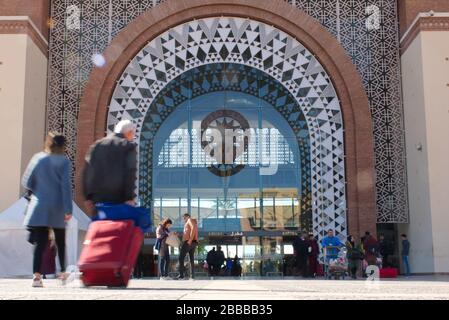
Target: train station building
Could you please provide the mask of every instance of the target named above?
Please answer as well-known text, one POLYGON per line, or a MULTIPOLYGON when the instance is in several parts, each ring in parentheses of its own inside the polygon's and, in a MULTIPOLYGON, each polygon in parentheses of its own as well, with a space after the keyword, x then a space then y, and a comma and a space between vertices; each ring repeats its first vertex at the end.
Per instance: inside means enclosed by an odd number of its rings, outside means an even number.
MULTIPOLYGON (((447 201, 449 192, 449 2, 430 0, 164 0, 0 0, 0 118, 6 134, 0 169, 0 213, 21 196, 20 178, 32 155, 41 150, 45 133, 50 130, 61 131, 68 139, 67 155, 73 163, 74 200, 82 207, 80 176, 87 150, 93 142, 111 132, 118 121, 128 119, 135 123, 138 148, 138 177, 136 187, 139 203, 151 209, 154 224, 167 217, 173 220, 175 229, 182 228, 182 214, 189 212, 199 222, 200 240, 198 260, 202 260, 211 246, 221 245, 227 257, 241 257, 244 275, 265 276, 264 262, 271 261, 276 271, 289 275, 293 251, 292 242, 299 231, 311 232, 320 241, 330 228, 343 240, 350 234, 359 239, 368 231, 377 236, 382 234, 395 245, 390 264, 400 266, 400 234, 406 233, 411 243, 410 261, 412 273, 449 273, 449 209, 447 201)), ((144 251, 151 270, 155 270, 155 253, 149 236, 144 251)))

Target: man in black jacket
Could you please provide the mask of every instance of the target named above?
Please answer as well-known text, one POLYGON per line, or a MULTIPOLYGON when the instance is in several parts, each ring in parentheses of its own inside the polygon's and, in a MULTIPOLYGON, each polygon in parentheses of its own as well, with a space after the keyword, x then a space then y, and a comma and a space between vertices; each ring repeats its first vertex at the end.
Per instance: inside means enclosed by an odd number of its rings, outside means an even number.
POLYGON ((103 202, 114 203, 126 203, 131 205, 135 205, 135 187, 137 167, 137 157, 136 144, 133 142, 135 134, 135 125, 129 120, 122 120, 117 124, 113 133, 95 142, 91 147, 86 157, 86 162, 83 174, 83 191, 86 202, 86 207, 90 210, 94 209, 94 204, 103 202))

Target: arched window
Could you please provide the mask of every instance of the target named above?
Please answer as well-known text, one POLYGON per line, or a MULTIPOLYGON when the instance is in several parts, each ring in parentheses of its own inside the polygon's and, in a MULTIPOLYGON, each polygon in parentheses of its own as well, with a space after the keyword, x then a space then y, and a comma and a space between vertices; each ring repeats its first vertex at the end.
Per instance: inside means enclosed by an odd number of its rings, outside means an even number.
MULTIPOLYGON (((200 231, 238 232, 245 231, 298 229, 301 225, 301 159, 298 138, 285 118, 265 99, 261 99, 262 90, 275 90, 275 88, 265 88, 267 76, 259 71, 253 92, 232 86, 233 77, 225 77, 221 81, 229 81, 212 91, 207 85, 213 85, 214 79, 199 78, 193 70, 184 85, 189 97, 178 105, 160 126, 154 137, 152 152, 152 192, 154 217, 156 221, 169 216, 174 222, 174 228, 182 226, 182 213, 189 212, 199 220, 200 231), (193 92, 201 87, 205 93, 194 95, 193 92)), ((245 82, 239 81, 238 87, 247 86, 245 82)), ((244 72, 243 67, 236 65, 237 71, 244 72)))

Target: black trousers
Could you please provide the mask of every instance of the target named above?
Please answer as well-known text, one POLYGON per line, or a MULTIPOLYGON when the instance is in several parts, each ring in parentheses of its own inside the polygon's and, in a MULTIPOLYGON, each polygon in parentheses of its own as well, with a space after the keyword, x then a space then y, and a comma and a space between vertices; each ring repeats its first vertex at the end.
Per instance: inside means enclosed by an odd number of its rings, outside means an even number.
MULTIPOLYGON (((36 244, 35 243, 33 262, 33 273, 41 273, 41 267, 43 254, 48 243, 49 239, 49 227, 33 227, 32 230, 36 244)), ((55 239, 61 270, 61 272, 65 272, 66 265, 65 264, 65 229, 53 229, 55 235, 55 239)))
POLYGON ((357 266, 353 266, 355 267, 351 267, 350 270, 350 274, 352 278, 356 279, 357 277, 357 270, 358 270, 357 266))
POLYGON ((219 275, 221 270, 221 266, 216 264, 208 264, 208 269, 210 277, 211 276, 217 276, 219 275))
POLYGON ((213 265, 213 275, 218 276, 220 275, 221 267, 220 265, 216 264, 217 265, 213 265))
POLYGON ((300 256, 298 257, 297 258, 297 268, 299 273, 302 277, 306 277, 308 273, 307 270, 307 256, 300 256))
POLYGON ((140 251, 137 258, 136 264, 135 264, 133 272, 133 276, 136 278, 142 278, 143 276, 143 256, 142 251, 140 251))
POLYGON ((168 277, 169 273, 170 261, 170 255, 168 246, 166 244, 166 247, 163 254, 159 256, 159 268, 160 276, 163 277, 168 277))
POLYGON ((182 245, 179 257, 180 278, 185 276, 185 268, 184 263, 186 255, 189 254, 190 263, 191 269, 191 278, 194 278, 194 253, 197 245, 196 241, 192 242, 192 245, 188 245, 187 241, 184 241, 182 245))
POLYGON ((214 274, 214 269, 213 265, 212 265, 208 263, 208 270, 209 276, 213 276, 214 274))

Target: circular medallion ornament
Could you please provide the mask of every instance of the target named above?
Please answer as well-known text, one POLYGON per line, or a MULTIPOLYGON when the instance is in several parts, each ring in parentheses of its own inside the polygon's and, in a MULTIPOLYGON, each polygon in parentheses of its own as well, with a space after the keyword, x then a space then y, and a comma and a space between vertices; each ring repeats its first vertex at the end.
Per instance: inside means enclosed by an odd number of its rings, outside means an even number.
POLYGON ((248 121, 238 112, 231 110, 222 109, 211 113, 201 122, 201 145, 206 154, 216 160, 216 164, 211 164, 208 168, 209 171, 219 177, 226 177, 231 176, 241 171, 246 165, 235 163, 236 159, 248 150, 249 139, 248 135, 250 127, 248 121))

